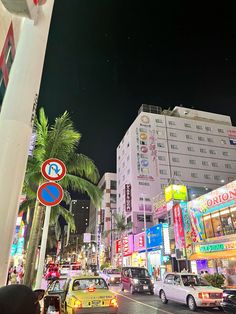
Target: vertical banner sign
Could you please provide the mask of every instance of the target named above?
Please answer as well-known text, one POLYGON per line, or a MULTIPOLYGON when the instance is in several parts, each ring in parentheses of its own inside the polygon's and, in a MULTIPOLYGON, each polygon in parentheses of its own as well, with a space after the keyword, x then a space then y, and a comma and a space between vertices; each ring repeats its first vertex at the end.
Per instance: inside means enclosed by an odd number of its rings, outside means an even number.
POLYGON ((126 212, 132 212, 131 191, 131 184, 125 184, 125 208, 126 212))
POLYGON ((181 208, 179 204, 175 204, 173 207, 173 211, 174 225, 175 236, 176 248, 182 251, 185 246, 184 232, 184 228, 183 221, 182 212, 181 208))

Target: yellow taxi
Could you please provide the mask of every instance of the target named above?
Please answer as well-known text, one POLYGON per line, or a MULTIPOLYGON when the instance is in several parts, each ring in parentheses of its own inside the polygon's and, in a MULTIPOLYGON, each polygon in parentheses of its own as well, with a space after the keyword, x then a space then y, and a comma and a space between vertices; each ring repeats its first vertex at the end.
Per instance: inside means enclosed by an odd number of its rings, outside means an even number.
MULTIPOLYGON (((54 306, 56 311, 55 300, 52 299, 52 297, 56 298, 60 298, 61 309, 62 308, 66 314, 103 313, 116 314, 118 311, 118 305, 116 296, 109 289, 108 285, 102 277, 97 276, 81 275, 68 278, 64 283, 60 280, 54 282, 49 286, 47 294, 49 298, 47 308, 50 307, 51 310, 54 306)), ((47 311, 45 305, 45 314, 47 311)))
POLYGON ((77 276, 71 278, 66 296, 65 303, 65 312, 68 314, 93 313, 103 313, 116 314, 118 310, 117 300, 115 296, 109 289, 104 279, 100 277, 96 276, 77 276))

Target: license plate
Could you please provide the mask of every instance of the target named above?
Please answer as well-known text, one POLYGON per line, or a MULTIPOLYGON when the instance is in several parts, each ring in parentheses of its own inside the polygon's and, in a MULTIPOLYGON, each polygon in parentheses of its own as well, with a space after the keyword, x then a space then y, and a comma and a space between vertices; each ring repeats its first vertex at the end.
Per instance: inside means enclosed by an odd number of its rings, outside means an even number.
POLYGON ((148 286, 144 285, 146 286, 143 286, 143 290, 148 290, 148 286))
POLYGON ((95 306, 99 306, 100 305, 100 301, 92 301, 92 305, 95 306))

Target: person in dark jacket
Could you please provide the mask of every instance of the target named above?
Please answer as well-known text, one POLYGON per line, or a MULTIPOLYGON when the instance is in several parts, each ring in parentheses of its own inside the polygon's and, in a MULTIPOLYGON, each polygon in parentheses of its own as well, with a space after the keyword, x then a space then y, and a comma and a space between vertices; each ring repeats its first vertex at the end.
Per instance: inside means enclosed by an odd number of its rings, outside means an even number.
POLYGON ((43 298, 44 292, 43 290, 39 290, 33 291, 28 287, 24 285, 18 285, 13 285, 5 286, 0 288, 0 313, 3 314, 40 314, 40 309, 39 300, 43 298))

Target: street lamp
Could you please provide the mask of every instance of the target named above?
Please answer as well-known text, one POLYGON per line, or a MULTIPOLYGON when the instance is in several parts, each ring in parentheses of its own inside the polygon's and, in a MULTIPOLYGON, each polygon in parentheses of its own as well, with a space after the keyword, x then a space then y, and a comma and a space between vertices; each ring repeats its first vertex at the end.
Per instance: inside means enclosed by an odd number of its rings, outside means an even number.
POLYGON ((146 266, 148 270, 148 253, 147 248, 146 233, 146 211, 145 200, 145 196, 142 192, 143 205, 144 221, 144 229, 145 245, 145 250, 146 262, 146 266))

